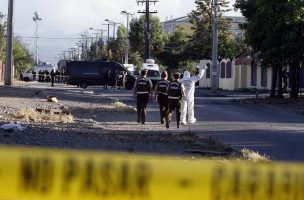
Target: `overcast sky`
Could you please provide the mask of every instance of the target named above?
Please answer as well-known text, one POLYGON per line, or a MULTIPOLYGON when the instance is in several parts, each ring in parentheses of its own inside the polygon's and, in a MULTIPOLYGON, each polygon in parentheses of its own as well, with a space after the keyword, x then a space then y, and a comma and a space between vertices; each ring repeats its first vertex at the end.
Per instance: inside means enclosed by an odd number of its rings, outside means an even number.
MULTIPOLYGON (((101 29, 106 27, 102 25, 105 19, 109 19, 113 21, 120 22, 126 24, 126 17, 120 14, 121 10, 126 10, 137 15, 138 17, 137 11, 146 9, 141 4, 137 5, 136 0, 15 0, 14 19, 14 30, 15 36, 22 36, 24 41, 32 53, 34 50, 34 40, 26 38, 34 36, 35 24, 32 19, 34 11, 38 11, 42 19, 39 23, 39 36, 44 37, 63 37, 72 38, 79 37, 82 32, 86 31, 91 27, 101 29)), ((183 16, 195 9, 195 0, 160 0, 155 5, 151 5, 151 11, 157 10, 161 21, 171 17, 175 18, 183 16)), ((41 60, 46 61, 48 60, 55 64, 62 52, 68 48, 74 46, 78 39, 52 40, 40 39, 39 43, 41 60)), ((0 12, 6 15, 7 14, 8 0, 0 0, 0 12)), ((231 5, 234 4, 235 0, 229 0, 231 5)), ((239 13, 232 13, 229 15, 239 15, 239 13)))

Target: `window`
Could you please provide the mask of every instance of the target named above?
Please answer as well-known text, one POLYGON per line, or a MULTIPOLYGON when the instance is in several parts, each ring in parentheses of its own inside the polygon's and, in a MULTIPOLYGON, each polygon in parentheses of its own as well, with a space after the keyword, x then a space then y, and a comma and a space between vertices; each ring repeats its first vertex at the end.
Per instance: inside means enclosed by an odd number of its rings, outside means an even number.
POLYGON ((251 86, 256 86, 257 80, 257 65, 253 62, 252 61, 251 70, 251 86))
POLYGON ((160 77, 160 72, 155 70, 148 70, 147 77, 160 77))
POLYGON ((211 66, 209 62, 207 65, 206 74, 206 78, 209 79, 210 77, 211 70, 211 66))
POLYGON ((226 78, 232 78, 232 62, 230 61, 226 63, 226 78))
POLYGON ((267 68, 263 67, 261 69, 261 86, 263 87, 267 87, 267 68))
POLYGON ((224 78, 225 78, 226 68, 225 70, 226 66, 226 65, 223 61, 221 64, 221 76, 219 77, 224 78))

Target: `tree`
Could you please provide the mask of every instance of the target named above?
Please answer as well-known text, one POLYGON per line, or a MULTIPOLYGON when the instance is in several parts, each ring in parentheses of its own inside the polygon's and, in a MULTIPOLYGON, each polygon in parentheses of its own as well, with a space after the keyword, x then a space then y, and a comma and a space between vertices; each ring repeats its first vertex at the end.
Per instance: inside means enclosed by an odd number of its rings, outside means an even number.
POLYGON ((5 45, 6 43, 5 44, 5 39, 6 23, 4 22, 3 21, 4 16, 1 12, 0 15, 0 60, 4 60, 5 54, 5 47, 6 49, 5 45))
MULTIPOLYGON (((29 51, 25 45, 21 40, 22 39, 15 38, 13 41, 13 60, 16 71, 19 72, 22 70, 25 70, 30 67, 31 64, 33 64, 33 60, 29 51)), ((5 41, 6 26, 6 22, 2 19, 4 19, 4 16, 1 12, 0 15, 0 60, 5 60, 6 40, 5 41)))
MULTIPOLYGON (((273 78, 272 83, 271 96, 275 96, 276 82, 278 76, 280 84, 282 80, 282 66, 289 65, 290 67, 291 93, 291 97, 298 97, 298 72, 297 74, 299 64, 303 59, 304 51, 301 47, 303 44, 304 35, 302 34, 304 25, 303 16, 304 1, 298 0, 261 0, 257 1, 253 0, 237 0, 235 6, 236 8, 241 10, 242 14, 246 17, 247 21, 242 27, 245 31, 246 43, 252 47, 254 51, 259 52, 259 57, 263 67, 272 67, 273 71, 273 78)), ((278 93, 278 97, 282 97, 282 88, 280 85, 278 93)))
POLYGON ((175 31, 175 32, 163 35, 163 41, 164 45, 159 47, 157 45, 154 50, 155 57, 159 60, 160 64, 161 64, 168 67, 167 69, 170 74, 173 70, 178 70, 184 68, 189 65, 188 61, 188 57, 185 52, 185 47, 187 43, 187 34, 180 30, 175 31))
MULTIPOLYGON (((144 55, 144 46, 145 42, 144 37, 145 29, 144 31, 145 17, 143 14, 139 19, 133 18, 130 23, 130 28, 129 37, 131 53, 135 53, 136 51, 143 59, 144 55)), ((153 45, 161 44, 162 43, 161 38, 161 27, 160 20, 158 17, 150 15, 150 28, 149 35, 150 43, 152 46, 150 48, 151 50, 153 45)))
MULTIPOLYGON (((192 28, 194 32, 192 36, 190 36, 190 43, 188 48, 189 54, 192 58, 197 59, 208 59, 212 57, 213 21, 214 17, 212 8, 213 6, 210 0, 196 0, 196 10, 194 10, 188 15, 193 26, 192 28)), ((218 34, 219 40, 218 51, 218 55, 221 57, 231 58, 238 54, 242 50, 240 49, 237 53, 234 47, 237 47, 237 44, 235 44, 234 37, 229 30, 230 24, 229 20, 224 19, 222 15, 224 12, 229 11, 228 7, 228 3, 226 0, 222 0, 220 4, 219 15, 218 34)))
POLYGON ((117 34, 117 38, 109 43, 109 50, 110 48, 113 54, 113 60, 120 63, 123 63, 124 59, 125 46, 125 42, 126 28, 122 25, 118 27, 117 34))
POLYGON ((22 42, 22 41, 18 39, 14 39, 13 50, 13 56, 14 64, 16 71, 23 71, 29 68, 32 63, 33 63, 33 59, 32 59, 31 55, 26 47, 22 42))

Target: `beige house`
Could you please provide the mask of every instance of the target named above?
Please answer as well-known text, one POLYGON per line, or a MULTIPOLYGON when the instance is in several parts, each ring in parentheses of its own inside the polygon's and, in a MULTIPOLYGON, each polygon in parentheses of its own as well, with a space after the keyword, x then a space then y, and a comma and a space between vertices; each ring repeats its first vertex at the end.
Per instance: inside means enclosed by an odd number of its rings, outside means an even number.
MULTIPOLYGON (((221 60, 218 64, 218 70, 217 74, 219 75, 219 88, 225 90, 255 89, 262 89, 271 90, 271 84, 272 72, 271 68, 262 68, 259 64, 254 56, 252 56, 250 50, 247 50, 242 53, 234 60, 231 61, 226 59, 221 60)), ((207 65, 207 70, 203 77, 199 82, 199 87, 209 88, 211 85, 211 71, 210 69, 212 62, 211 60, 201 60, 199 64, 200 66, 207 65)))

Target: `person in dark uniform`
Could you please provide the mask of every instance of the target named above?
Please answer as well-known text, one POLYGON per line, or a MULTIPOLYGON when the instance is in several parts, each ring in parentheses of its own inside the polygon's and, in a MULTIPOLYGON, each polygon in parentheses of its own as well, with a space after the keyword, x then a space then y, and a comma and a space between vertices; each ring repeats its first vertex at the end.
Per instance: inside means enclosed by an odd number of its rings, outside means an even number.
POLYGON ((167 92, 168 94, 169 109, 168 114, 166 118, 166 126, 167 130, 169 128, 169 124, 172 118, 173 112, 175 109, 176 113, 177 128, 180 128, 181 122, 180 117, 181 119, 181 102, 182 98, 184 95, 184 88, 183 84, 179 82, 180 74, 181 73, 175 73, 174 76, 174 80, 169 83, 167 92))
POLYGON ((35 70, 32 71, 33 81, 36 81, 36 74, 35 70))
POLYGON ((157 99, 159 105, 160 111, 160 118, 161 124, 164 124, 166 116, 168 112, 168 99, 167 88, 169 84, 169 83, 168 79, 167 81, 168 75, 167 71, 163 71, 161 74, 161 81, 158 82, 155 87, 155 95, 154 99, 156 100, 157 99))
POLYGON ((50 80, 49 74, 50 76, 50 74, 48 70, 45 70, 45 76, 44 80, 45 82, 49 82, 50 80))
POLYGON ((104 85, 104 89, 107 90, 108 88, 109 83, 110 79, 111 72, 112 71, 108 70, 107 71, 104 75, 104 82, 105 80, 104 85))
POLYGON ((116 89, 115 90, 117 89, 118 77, 119 75, 117 71, 114 71, 112 76, 112 80, 113 86, 112 84, 112 89, 116 89))
POLYGON ((152 88, 153 86, 151 80, 146 78, 147 74, 147 70, 142 70, 141 72, 141 76, 136 80, 133 89, 133 95, 136 96, 137 100, 137 123, 140 123, 145 124, 146 114, 146 110, 147 104, 149 100, 150 94, 151 92, 151 98, 152 96, 153 91, 152 88))
POLYGON ((42 82, 42 71, 40 69, 38 73, 38 79, 39 77, 38 81, 41 82, 42 82))
POLYGON ((55 76, 57 83, 60 83, 60 73, 57 69, 55 72, 55 76))
POLYGON ((54 69, 52 69, 50 74, 51 76, 51 86, 54 87, 55 75, 55 73, 54 69))

